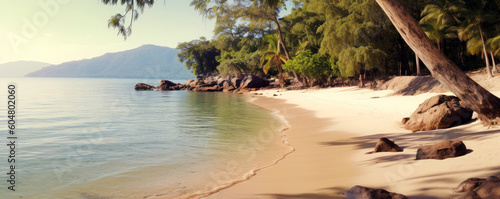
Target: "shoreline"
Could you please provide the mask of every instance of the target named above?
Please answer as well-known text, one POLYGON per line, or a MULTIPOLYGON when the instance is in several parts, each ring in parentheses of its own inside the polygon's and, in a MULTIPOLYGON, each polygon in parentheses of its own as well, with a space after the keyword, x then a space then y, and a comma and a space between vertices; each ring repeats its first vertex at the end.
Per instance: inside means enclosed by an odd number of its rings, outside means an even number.
POLYGON ((335 198, 342 197, 345 181, 350 179, 357 174, 353 163, 348 158, 350 154, 344 153, 350 151, 355 146, 328 146, 322 142, 326 140, 334 141, 338 139, 348 139, 350 135, 330 131, 326 128, 331 121, 329 119, 317 118, 313 112, 285 102, 286 101, 267 97, 255 96, 250 103, 272 112, 278 112, 289 122, 290 126, 286 133, 288 143, 296 149, 278 163, 261 169, 254 176, 247 180, 241 182, 203 198, 267 198, 292 197, 335 198), (326 154, 330 154, 331 159, 323 159, 326 154))
MULTIPOLYGON (((253 96, 257 99, 251 102, 270 111, 277 110, 289 121, 292 127, 287 132, 290 144, 297 150, 278 164, 260 171, 250 179, 204 198, 267 198, 271 199, 304 198, 345 198, 342 192, 356 185, 385 189, 388 191, 403 194, 411 198, 456 198, 463 194, 453 194, 452 189, 467 178, 476 177, 484 178, 500 174, 500 166, 496 160, 500 159, 500 154, 496 147, 500 140, 500 127, 489 128, 480 124, 477 120, 457 127, 413 133, 404 129, 400 122, 402 118, 410 115, 425 99, 440 94, 453 95, 449 93, 427 93, 411 96, 396 95, 390 90, 377 91, 352 87, 342 88, 316 89, 280 92, 276 90, 256 91, 264 96, 253 96), (471 152, 463 156, 442 160, 415 160, 415 155, 419 146, 432 144, 449 139, 461 139, 471 152), (404 152, 364 154, 372 150, 380 137, 387 137, 403 148, 404 152)), ((499 90, 493 94, 500 95, 499 90)))

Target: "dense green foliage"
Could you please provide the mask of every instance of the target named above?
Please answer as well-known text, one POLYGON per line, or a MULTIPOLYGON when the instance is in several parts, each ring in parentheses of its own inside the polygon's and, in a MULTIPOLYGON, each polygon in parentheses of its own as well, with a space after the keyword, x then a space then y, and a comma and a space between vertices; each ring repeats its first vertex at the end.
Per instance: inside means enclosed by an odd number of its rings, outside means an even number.
POLYGON ((207 75, 220 72, 216 69, 220 62, 217 61, 217 57, 220 56, 220 50, 214 46, 212 41, 209 41, 202 37, 198 40, 194 40, 189 42, 185 42, 178 45, 177 49, 179 49, 182 51, 177 55, 180 61, 185 63, 186 68, 192 71, 196 75, 207 75))
POLYGON ((101 0, 105 4, 115 5, 119 3, 120 5, 125 6, 125 14, 118 13, 112 16, 108 21, 108 27, 112 27, 118 30, 118 34, 123 36, 125 40, 132 33, 132 29, 133 21, 138 19, 139 15, 143 13, 146 6, 150 7, 154 4, 154 0, 119 0, 121 1, 115 0, 101 0), (130 22, 125 22, 127 21, 127 15, 130 15, 130 22), (124 26, 128 23, 127 28, 124 26))
MULTIPOLYGON (((388 18, 374 0, 344 0, 340 1, 324 0, 235 0, 231 1, 221 0, 192 0, 191 5, 203 15, 216 21, 215 35, 211 41, 197 40, 180 44, 178 48, 183 51, 178 56, 194 74, 219 73, 223 75, 239 73, 250 73, 258 75, 280 76, 289 77, 294 76, 305 83, 317 80, 323 82, 330 78, 364 76, 372 74, 399 75, 412 75, 417 74, 415 54, 405 43, 388 18), (291 14, 281 18, 279 14, 286 9, 291 9, 291 14), (270 37, 274 38, 273 43, 268 42, 270 37)), ((464 70, 469 70, 494 65, 496 58, 500 57, 500 0, 478 0, 474 1, 456 0, 413 0, 401 2, 418 21, 427 35, 439 48, 443 53, 464 70)), ((422 74, 429 74, 421 63, 422 74)))
POLYGON ((309 50, 299 52, 297 56, 292 60, 288 61, 283 67, 285 69, 290 71, 293 70, 300 74, 305 75, 308 80, 310 85, 312 84, 312 81, 317 79, 321 82, 325 82, 328 77, 332 74, 332 66, 329 60, 330 60, 329 55, 317 54, 319 53, 314 54, 309 50))

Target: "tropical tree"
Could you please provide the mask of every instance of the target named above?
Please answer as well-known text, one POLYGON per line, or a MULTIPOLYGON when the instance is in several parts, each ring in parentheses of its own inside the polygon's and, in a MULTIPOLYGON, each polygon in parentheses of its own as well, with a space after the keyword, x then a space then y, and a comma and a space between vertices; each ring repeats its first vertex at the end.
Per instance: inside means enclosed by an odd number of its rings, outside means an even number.
POLYGON ((434 20, 436 21, 420 21, 420 24, 423 30, 432 42, 436 43, 436 44, 439 50, 443 50, 441 48, 441 44, 444 39, 456 38, 456 27, 450 26, 446 24, 439 23, 438 20, 434 20))
MULTIPOLYGON (((209 18, 216 18, 217 23, 216 26, 218 26, 222 16, 229 16, 236 20, 242 19, 241 23, 250 23, 265 24, 265 22, 270 22, 275 24, 275 30, 277 34, 278 44, 284 53, 287 60, 291 59, 288 48, 284 41, 280 22, 278 19, 279 14, 282 9, 286 8, 285 4, 288 0, 238 0, 234 1, 220 0, 192 0, 191 5, 201 13, 209 18)), ((297 79, 298 77, 294 70, 292 71, 297 79)))
MULTIPOLYGON (((486 41, 487 37, 486 32, 484 27, 489 25, 494 22, 498 20, 498 13, 497 13, 488 9, 492 5, 492 1, 478 0, 474 1, 467 1, 465 5, 467 9, 466 11, 462 13, 465 19, 462 24, 458 31, 458 35, 461 40, 474 40, 471 42, 481 41, 482 53, 485 59, 487 72, 490 77, 493 77, 490 66, 489 57, 486 47, 486 41)), ((472 46, 475 44, 469 44, 472 46)))
POLYGON ((185 42, 178 45, 177 49, 180 49, 181 51, 178 55, 179 61, 184 63, 187 69, 192 71, 194 75, 206 75, 214 73, 220 73, 217 69, 219 62, 217 61, 217 57, 220 56, 220 51, 214 46, 212 42, 207 40, 203 36, 198 40, 194 40, 189 42, 185 42))
POLYGON ((295 70, 300 74, 305 76, 308 81, 310 86, 313 86, 313 82, 316 80, 321 83, 325 82, 326 78, 332 74, 331 64, 329 60, 329 56, 317 53, 313 54, 309 49, 304 51, 300 51, 296 57, 292 60, 287 61, 283 68, 289 70, 295 70))
POLYGON ((498 67, 495 62, 495 57, 500 57, 500 33, 499 35, 493 38, 489 39, 486 43, 488 49, 489 49, 493 64, 493 67, 497 73, 500 73, 500 71, 498 67))
POLYGON ((479 85, 459 69, 457 65, 450 60, 428 39, 423 31, 419 26, 416 20, 399 4, 397 0, 375 0, 384 11, 392 22, 396 29, 408 44, 421 59, 429 69, 433 76, 442 84, 460 98, 465 105, 475 111, 484 124, 489 125, 497 125, 500 120, 500 99, 479 85))
POLYGON ((342 77, 352 77, 358 74, 363 74, 363 79, 365 72, 376 68, 382 70, 389 59, 389 53, 384 52, 399 53, 391 50, 395 44, 394 40, 397 35, 390 25, 390 21, 385 17, 383 12, 374 1, 368 0, 357 1, 355 0, 338 1, 319 0, 311 3, 309 7, 312 11, 320 13, 325 16, 325 22, 318 28, 318 32, 322 33, 322 39, 320 53, 327 54, 331 57, 334 70, 338 69, 342 77))
POLYGON ((284 81, 282 64, 287 62, 287 58, 282 55, 280 46, 280 41, 277 37, 276 35, 267 35, 265 39, 265 41, 268 45, 267 51, 263 53, 261 60, 261 64, 263 65, 263 70, 265 74, 267 74, 271 68, 271 67, 276 66, 278 70, 279 74, 279 82, 282 89, 284 88, 284 81))
POLYGON ((118 30, 118 35, 122 35, 125 39, 132 34, 132 29, 133 21, 138 19, 139 15, 143 13, 146 6, 150 7, 154 4, 154 0, 119 0, 121 1, 115 0, 101 0, 105 4, 115 5, 119 3, 123 6, 125 6, 125 14, 118 13, 112 16, 108 21, 108 27, 112 27, 118 30), (128 14, 130 18, 127 23, 128 14))

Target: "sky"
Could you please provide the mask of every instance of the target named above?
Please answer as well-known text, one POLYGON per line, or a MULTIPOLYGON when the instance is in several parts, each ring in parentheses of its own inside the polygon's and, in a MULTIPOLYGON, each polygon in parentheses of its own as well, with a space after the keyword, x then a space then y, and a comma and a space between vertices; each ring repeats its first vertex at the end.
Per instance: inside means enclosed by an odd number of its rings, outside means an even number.
POLYGON ((99 56, 109 52, 116 52, 135 48, 145 44, 152 44, 174 48, 180 43, 190 41, 201 37, 212 38, 215 21, 204 18, 194 8, 189 6, 191 0, 157 0, 152 8, 147 8, 137 21, 133 22, 132 35, 126 40, 114 29, 107 26, 108 18, 117 13, 124 13, 126 7, 119 5, 105 5, 99 0, 0 0, 0 59, 0 64, 15 61, 37 61, 58 64, 69 61, 85 59, 99 56))

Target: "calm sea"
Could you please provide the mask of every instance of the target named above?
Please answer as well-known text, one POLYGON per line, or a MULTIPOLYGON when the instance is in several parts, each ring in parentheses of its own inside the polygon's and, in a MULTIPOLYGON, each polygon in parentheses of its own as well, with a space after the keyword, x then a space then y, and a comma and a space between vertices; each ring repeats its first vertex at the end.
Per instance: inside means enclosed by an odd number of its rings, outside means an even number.
POLYGON ((284 123, 279 116, 248 103, 248 96, 223 93, 200 93, 185 91, 136 91, 132 88, 138 81, 157 85, 160 80, 120 79, 46 78, 1 78, 0 83, 0 121, 2 146, 0 148, 1 198, 177 198, 200 197, 251 177, 254 170, 272 164, 290 150, 280 139, 284 123), (8 137, 7 98, 9 81, 16 84, 16 117, 15 180, 15 191, 8 190, 10 173, 8 137))

